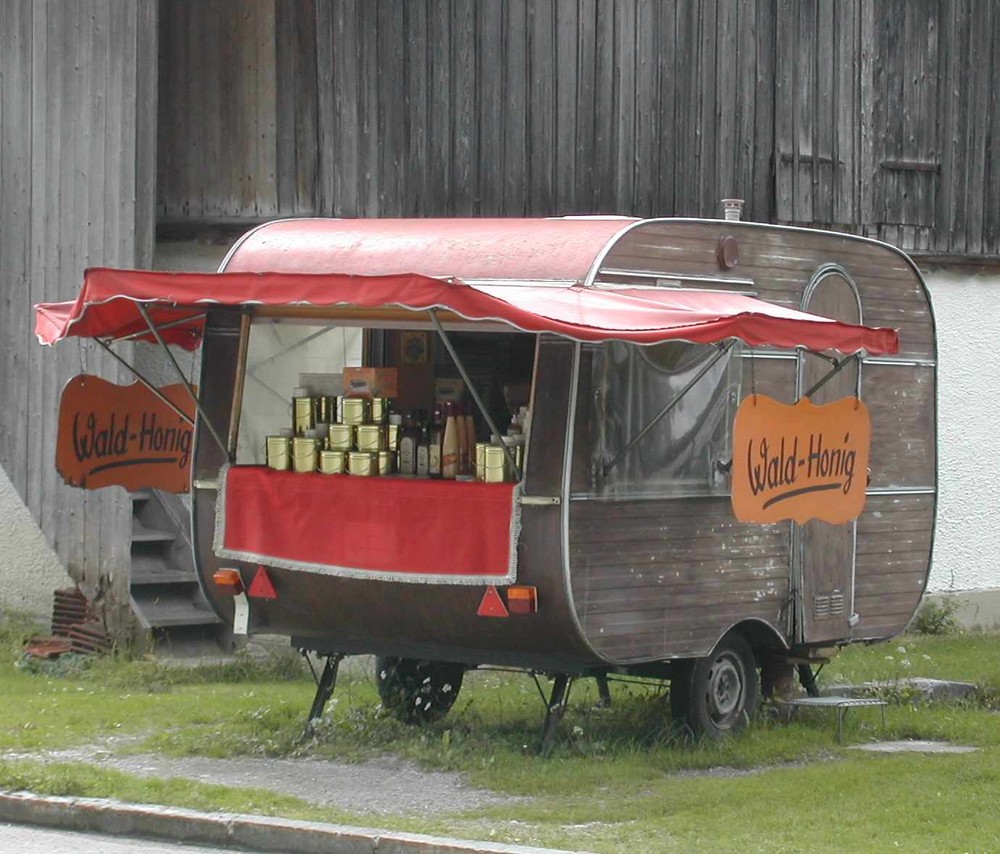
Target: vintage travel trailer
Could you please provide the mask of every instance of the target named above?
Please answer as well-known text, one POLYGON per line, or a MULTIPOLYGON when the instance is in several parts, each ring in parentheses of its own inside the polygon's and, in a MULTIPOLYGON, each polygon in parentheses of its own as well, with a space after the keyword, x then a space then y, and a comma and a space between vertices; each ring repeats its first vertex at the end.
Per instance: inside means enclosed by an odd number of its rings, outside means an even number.
POLYGON ((885 639, 903 630, 919 603, 929 572, 936 499, 935 328, 926 290, 914 263, 894 247, 854 236, 729 220, 580 217, 555 219, 289 220, 263 224, 237 241, 217 275, 90 269, 76 303, 39 306, 38 337, 49 344, 68 334, 202 350, 198 398, 191 476, 192 521, 198 571, 211 607, 238 632, 288 635, 295 646, 328 657, 311 715, 321 712, 344 655, 374 654, 383 701, 407 720, 426 720, 449 710, 467 669, 488 665, 522 668, 553 677, 548 733, 576 677, 633 674, 669 679, 672 710, 696 731, 716 735, 744 725, 774 674, 824 660, 843 644, 885 639), (746 420, 770 407, 777 413, 764 427, 746 420), (791 424, 808 409, 805 428, 791 424))

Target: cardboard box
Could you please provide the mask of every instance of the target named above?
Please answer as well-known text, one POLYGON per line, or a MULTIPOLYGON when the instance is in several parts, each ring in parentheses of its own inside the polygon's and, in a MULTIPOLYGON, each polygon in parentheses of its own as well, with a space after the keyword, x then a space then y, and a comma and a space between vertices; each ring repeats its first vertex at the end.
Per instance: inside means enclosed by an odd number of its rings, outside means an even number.
POLYGON ((344 382, 342 373, 299 373, 298 387, 306 388, 311 396, 336 396, 343 393, 344 382))
POLYGON ((464 382, 458 378, 437 378, 435 384, 435 400, 442 402, 459 402, 463 400, 465 392, 464 382))
POLYGON ((343 380, 344 394, 348 396, 363 397, 378 397, 395 398, 398 394, 398 373, 397 368, 345 367, 343 371, 343 380))

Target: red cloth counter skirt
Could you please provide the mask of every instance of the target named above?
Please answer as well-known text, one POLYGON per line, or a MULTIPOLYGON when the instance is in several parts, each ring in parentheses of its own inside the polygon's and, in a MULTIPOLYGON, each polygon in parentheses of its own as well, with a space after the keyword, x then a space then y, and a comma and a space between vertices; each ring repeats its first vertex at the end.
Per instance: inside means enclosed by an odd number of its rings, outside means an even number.
POLYGON ((424 583, 477 584, 509 583, 515 580, 520 507, 515 483, 492 484, 395 477, 369 477, 281 472, 258 466, 232 466, 221 471, 214 548, 219 557, 336 576, 424 583))

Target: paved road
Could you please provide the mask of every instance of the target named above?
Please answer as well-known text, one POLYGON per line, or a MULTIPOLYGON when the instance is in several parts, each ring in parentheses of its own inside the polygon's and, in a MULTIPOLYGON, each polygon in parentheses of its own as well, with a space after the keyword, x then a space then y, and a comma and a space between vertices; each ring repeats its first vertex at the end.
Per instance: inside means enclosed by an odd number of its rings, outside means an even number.
POLYGON ((21 854, 216 854, 220 852, 232 853, 234 849, 184 845, 179 843, 152 841, 40 828, 0 823, 0 851, 21 854))

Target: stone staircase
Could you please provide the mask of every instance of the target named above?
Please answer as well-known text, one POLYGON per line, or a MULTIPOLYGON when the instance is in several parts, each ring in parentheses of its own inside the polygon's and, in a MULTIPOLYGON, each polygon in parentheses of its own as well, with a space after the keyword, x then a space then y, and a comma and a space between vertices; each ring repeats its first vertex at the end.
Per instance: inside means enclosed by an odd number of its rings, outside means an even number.
POLYGON ((158 656, 182 658, 216 657, 231 651, 232 634, 213 612, 202 594, 195 572, 190 539, 189 509, 180 497, 156 490, 146 490, 132 494, 132 525, 130 587, 131 607, 137 623, 137 641, 142 648, 155 650, 158 656))

